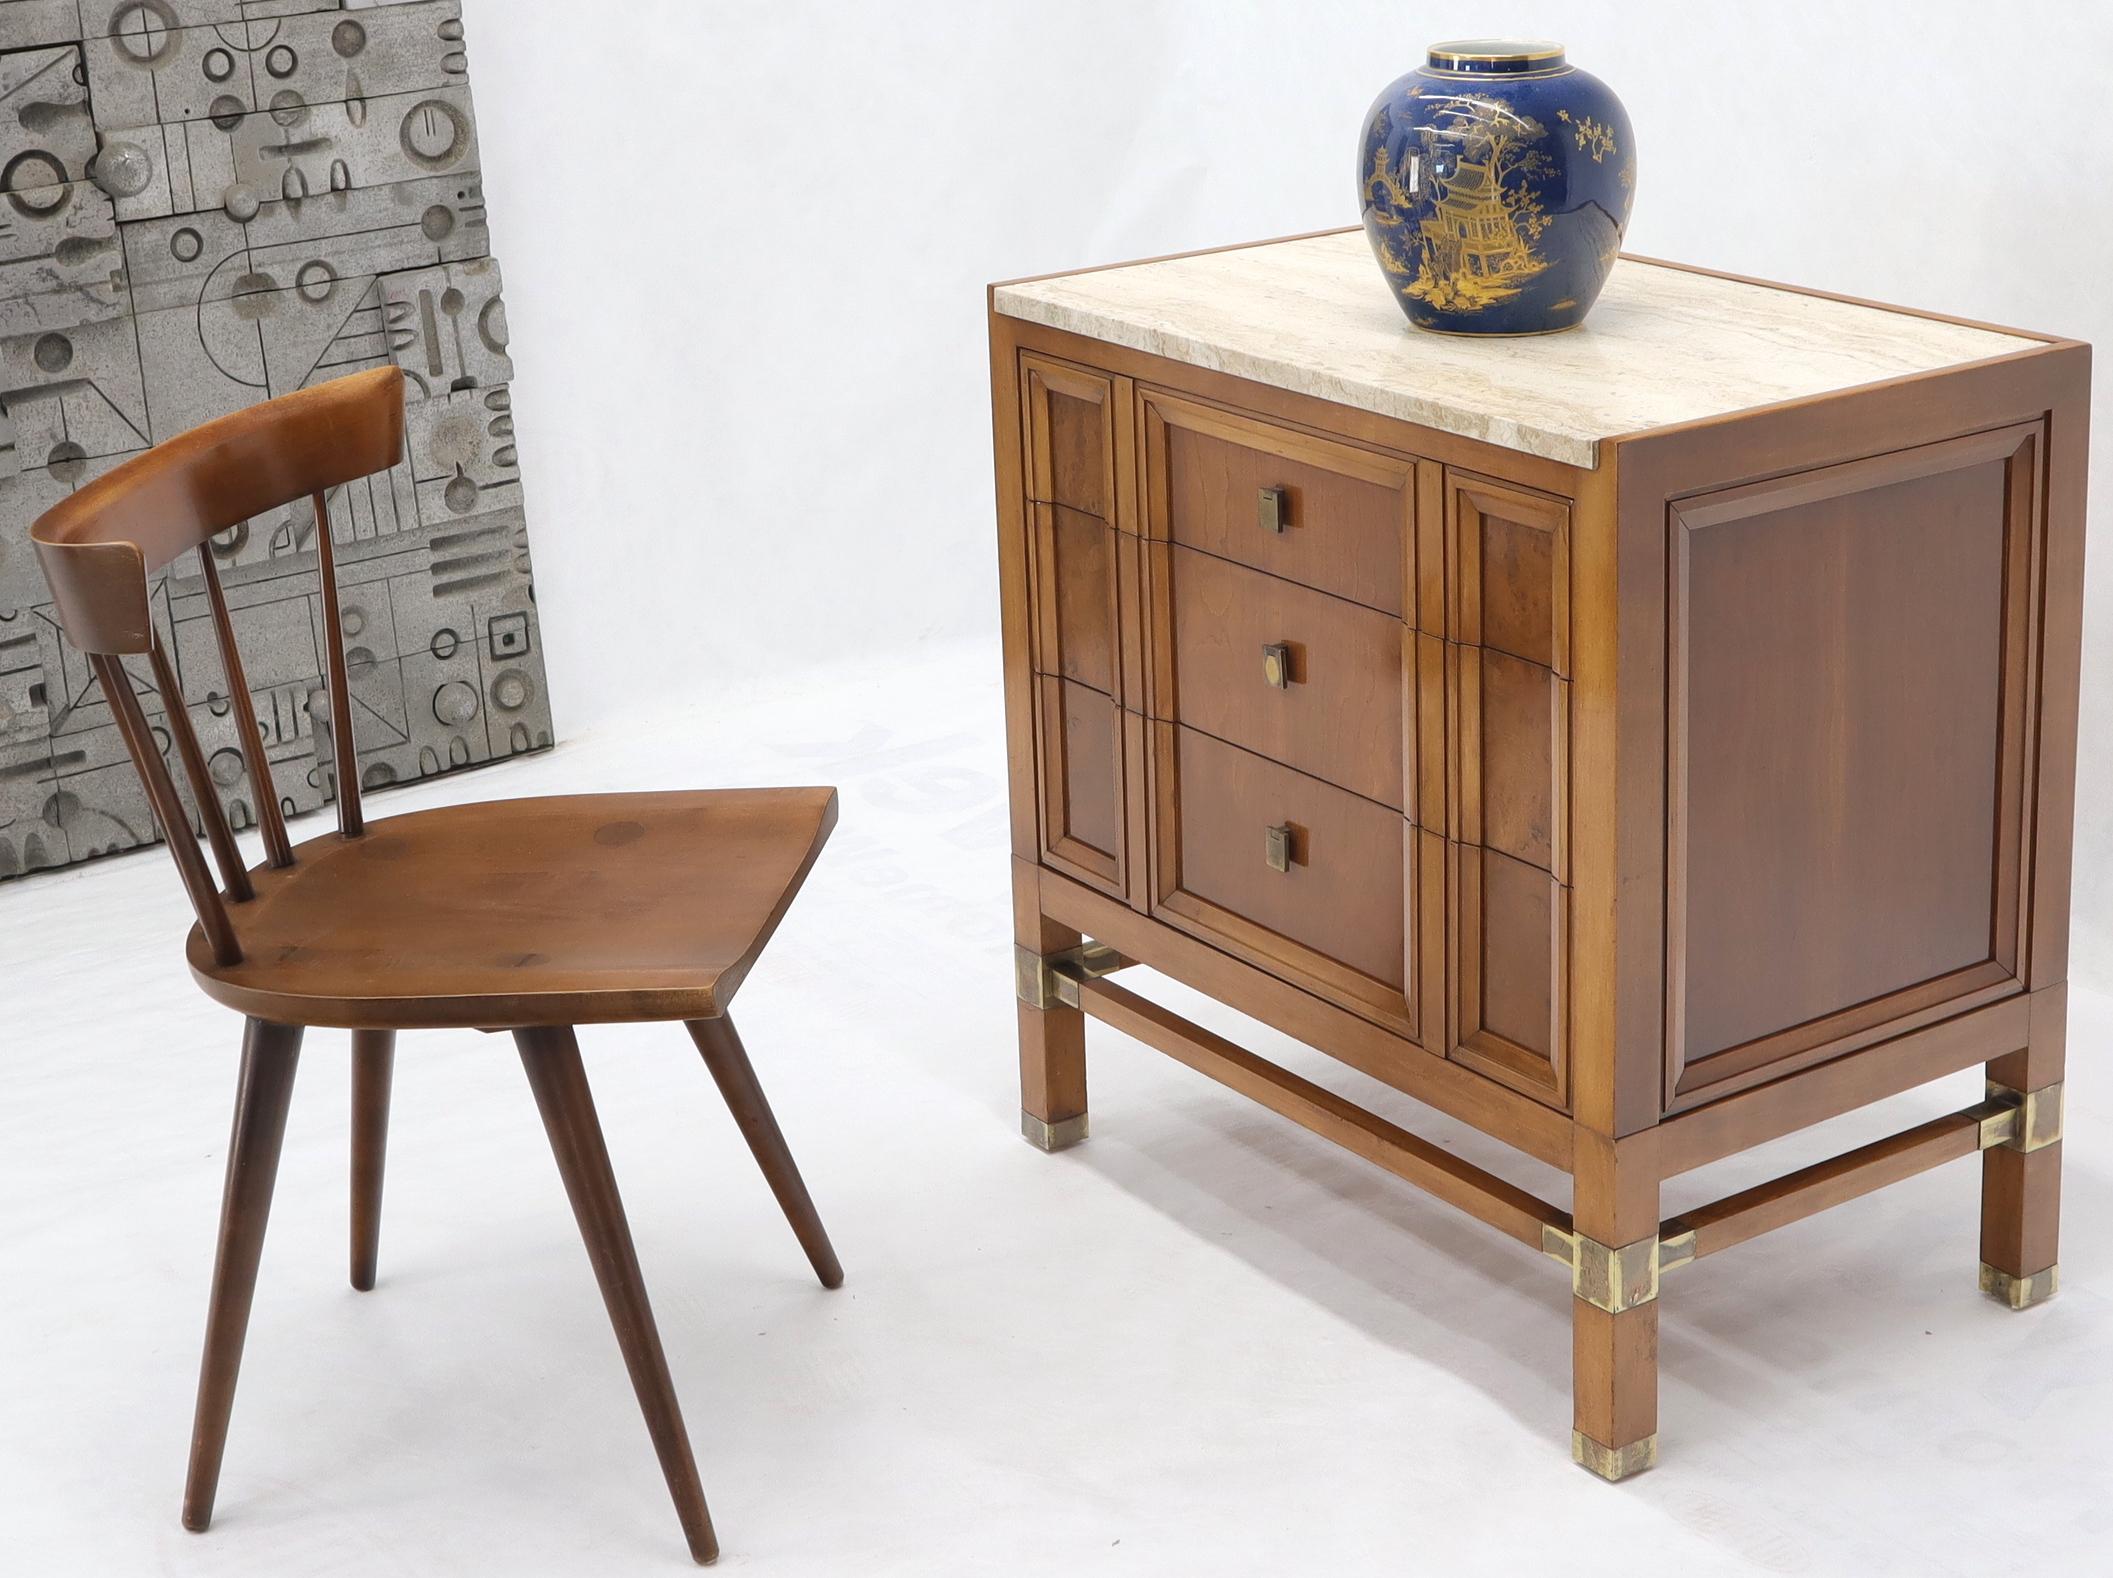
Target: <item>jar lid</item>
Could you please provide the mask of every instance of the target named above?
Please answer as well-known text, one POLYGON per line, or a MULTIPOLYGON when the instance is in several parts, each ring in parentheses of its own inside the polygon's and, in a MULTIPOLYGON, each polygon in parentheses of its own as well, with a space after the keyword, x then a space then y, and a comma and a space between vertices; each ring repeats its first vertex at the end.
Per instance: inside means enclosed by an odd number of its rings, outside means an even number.
POLYGON ((1433 44, 1428 49, 1428 66, 1439 70, 1485 74, 1512 74, 1549 71, 1563 67, 1566 63, 1564 45, 1555 42, 1540 40, 1466 39, 1433 44))

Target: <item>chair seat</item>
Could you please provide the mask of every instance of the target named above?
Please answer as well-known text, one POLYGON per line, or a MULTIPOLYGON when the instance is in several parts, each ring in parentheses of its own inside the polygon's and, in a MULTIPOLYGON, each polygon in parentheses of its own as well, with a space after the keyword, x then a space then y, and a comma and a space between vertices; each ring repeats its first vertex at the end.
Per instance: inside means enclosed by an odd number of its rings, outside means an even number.
POLYGON ((333 832, 297 845, 294 866, 254 870, 255 899, 228 906, 244 959, 222 966, 196 926, 187 942, 191 971, 209 996, 250 1016, 285 1024, 387 1028, 466 1026, 486 1028, 715 1017, 724 1009, 799 888, 837 819, 836 791, 821 787, 540 797, 459 805, 376 820, 355 840, 333 832))

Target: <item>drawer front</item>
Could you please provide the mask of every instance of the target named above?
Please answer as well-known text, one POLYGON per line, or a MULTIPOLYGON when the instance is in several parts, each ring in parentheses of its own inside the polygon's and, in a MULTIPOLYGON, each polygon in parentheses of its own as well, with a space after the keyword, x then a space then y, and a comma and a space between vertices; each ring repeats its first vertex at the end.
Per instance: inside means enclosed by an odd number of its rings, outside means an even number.
POLYGON ((1060 506, 1113 523, 1116 513, 1116 438, 1117 406, 1114 379, 1047 358, 1030 355, 1021 358, 1027 422, 1027 478, 1032 501, 1060 506))
POLYGON ((1120 602, 1118 584, 1119 551, 1116 531, 1098 518, 1059 505, 1032 504, 1033 532, 1031 572, 1035 596, 1034 660, 1037 671, 1087 685, 1109 696, 1119 696, 1120 602))
POLYGON ((1039 758, 1039 818, 1044 863, 1122 897, 1127 866, 1124 827, 1125 714, 1110 698, 1084 685, 1042 675, 1036 681, 1036 733, 1039 758))
POLYGON ((1367 451, 1155 391, 1144 392, 1146 532, 1398 616, 1414 602, 1407 594, 1413 563, 1415 495, 1413 461, 1367 451))
POLYGON ((1413 737, 1413 710, 1404 710, 1404 669, 1413 658, 1407 626, 1384 614, 1179 545, 1152 544, 1153 590, 1170 631, 1150 693, 1152 714, 1218 737, 1399 811, 1405 808, 1404 740, 1413 737))
POLYGON ((1152 912, 1277 974, 1411 1036, 1416 1034, 1411 908, 1418 840, 1399 814, 1383 806, 1195 730, 1156 720, 1151 728, 1154 820, 1152 912))
POLYGON ((1559 1108, 1568 1104, 1567 1027, 1569 722, 1568 510, 1564 502, 1463 473, 1447 478, 1448 600, 1447 707, 1450 1056, 1559 1108))

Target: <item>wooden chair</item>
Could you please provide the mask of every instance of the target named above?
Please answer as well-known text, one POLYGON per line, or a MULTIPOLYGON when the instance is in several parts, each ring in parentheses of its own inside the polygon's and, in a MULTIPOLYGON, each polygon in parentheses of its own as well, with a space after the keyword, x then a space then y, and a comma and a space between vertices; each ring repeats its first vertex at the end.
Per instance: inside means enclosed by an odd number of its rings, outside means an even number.
POLYGON ((843 1273, 726 1010, 835 824, 836 794, 827 788, 582 795, 462 805, 364 822, 325 492, 398 463, 403 442, 402 374, 383 368, 270 401, 186 433, 108 472, 38 519, 32 533, 65 632, 89 657, 198 916, 186 950, 202 990, 247 1018, 183 1514, 187 1528, 205 1530, 211 1515, 299 1050, 306 1026, 349 1027, 353 1038, 352 1285, 373 1288, 394 1041, 401 1029, 459 1027, 512 1031, 692 1554, 702 1564, 716 1556, 715 1538, 574 1036, 579 1023, 683 1020, 825 1288, 839 1286, 843 1273), (339 831, 290 846, 210 543, 213 533, 308 495, 314 500, 339 831), (150 612, 147 576, 195 550, 268 859, 246 870, 150 612), (220 879, 216 890, 169 768, 121 658, 143 655, 220 879))

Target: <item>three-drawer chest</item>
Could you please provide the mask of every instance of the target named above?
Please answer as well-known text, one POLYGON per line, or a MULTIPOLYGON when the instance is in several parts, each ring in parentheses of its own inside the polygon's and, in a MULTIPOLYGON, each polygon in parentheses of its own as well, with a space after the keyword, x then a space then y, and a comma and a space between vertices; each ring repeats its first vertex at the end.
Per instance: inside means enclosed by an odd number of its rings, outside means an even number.
POLYGON ((1353 230, 993 286, 990 310, 1024 1132, 1048 1150, 1086 1137, 1085 1017, 1151 1044, 1563 1263, 1574 1293, 1574 1456, 1610 1479, 1655 1463, 1660 1278, 1748 1238, 1953 1158, 1981 1157, 1980 1286, 2020 1310, 2054 1292, 2089 382, 2086 345, 1626 257, 1584 327, 1552 337, 1468 340, 1409 329, 1353 230), (1147 965, 1570 1174, 1570 1203, 1556 1205, 1174 1013, 1110 977, 1147 965), (1986 1065, 1985 1101, 1663 1220, 1663 1180, 1972 1065, 1986 1065))

